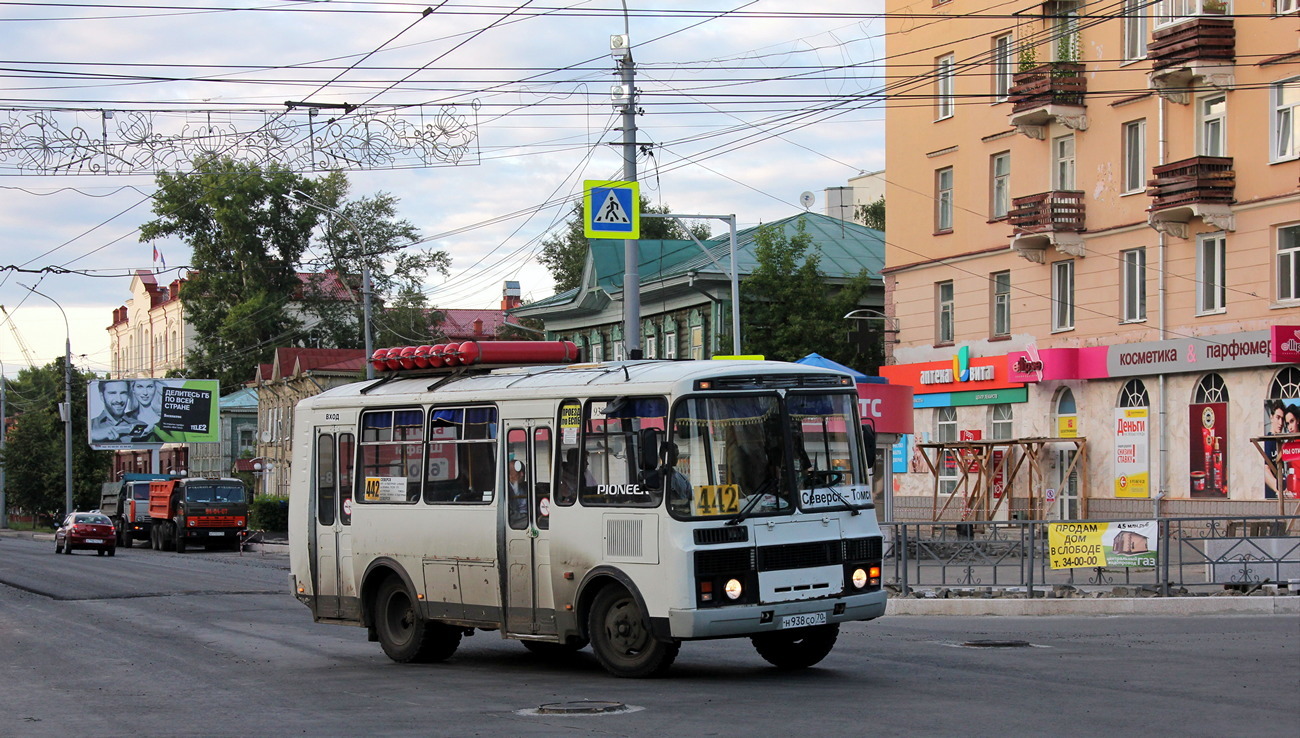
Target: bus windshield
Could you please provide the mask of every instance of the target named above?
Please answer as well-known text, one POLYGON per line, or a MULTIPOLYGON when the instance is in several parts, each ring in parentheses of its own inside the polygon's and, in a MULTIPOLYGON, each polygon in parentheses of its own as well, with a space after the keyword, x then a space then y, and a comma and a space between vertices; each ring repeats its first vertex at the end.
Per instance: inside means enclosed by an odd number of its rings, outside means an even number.
POLYGON ((186 502, 195 503, 243 503, 245 499, 244 489, 241 485, 227 484, 216 484, 208 485, 187 485, 185 493, 186 502))
POLYGON ((806 394, 791 394, 785 397, 793 434, 800 504, 804 510, 870 503, 870 485, 862 473, 853 410, 854 397, 848 395, 806 394))
POLYGON ((855 507, 871 502, 869 482, 862 470, 853 409, 854 398, 848 394, 790 393, 782 400, 775 395, 691 398, 678 405, 672 424, 679 459, 668 481, 670 513, 683 518, 738 517, 791 513, 796 505, 803 510, 855 507))
POLYGON ((691 398, 679 404, 673 419, 673 440, 679 450, 675 472, 669 480, 670 512, 679 517, 702 518, 738 515, 743 509, 747 515, 788 514, 794 510, 794 499, 788 481, 789 465, 779 399, 776 395, 691 398))

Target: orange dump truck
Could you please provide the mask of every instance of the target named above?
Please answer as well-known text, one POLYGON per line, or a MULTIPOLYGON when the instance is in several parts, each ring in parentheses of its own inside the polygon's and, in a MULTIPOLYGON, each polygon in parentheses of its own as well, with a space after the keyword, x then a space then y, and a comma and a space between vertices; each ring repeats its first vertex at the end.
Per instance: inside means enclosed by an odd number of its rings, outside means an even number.
POLYGON ((248 493, 242 481, 231 478, 210 479, 204 478, 183 479, 150 482, 149 513, 151 520, 151 543, 154 550, 175 550, 182 553, 190 546, 199 545, 209 548, 237 548, 242 534, 247 528, 248 506, 248 493))

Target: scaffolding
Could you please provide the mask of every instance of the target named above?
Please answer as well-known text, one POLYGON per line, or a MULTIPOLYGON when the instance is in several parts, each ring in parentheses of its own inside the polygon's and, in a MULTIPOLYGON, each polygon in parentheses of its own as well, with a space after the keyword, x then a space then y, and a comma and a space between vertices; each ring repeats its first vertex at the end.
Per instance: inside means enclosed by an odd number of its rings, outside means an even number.
POLYGON ((1087 518, 1087 443, 1084 437, 1055 437, 925 443, 916 444, 933 480, 932 521, 955 520, 962 522, 982 522, 996 520, 1005 502, 1010 519, 1045 520, 1050 506, 1048 471, 1045 467, 1050 452, 1061 446, 1072 446, 1074 452, 1065 468, 1058 472, 1058 479, 1069 479, 1077 470, 1080 504, 1079 517, 1087 518), (942 491, 942 479, 953 477, 943 472, 956 472, 957 481, 950 495, 942 491), (1023 470, 1025 483, 1016 485, 1023 470), (954 505, 961 507, 950 513, 954 505))

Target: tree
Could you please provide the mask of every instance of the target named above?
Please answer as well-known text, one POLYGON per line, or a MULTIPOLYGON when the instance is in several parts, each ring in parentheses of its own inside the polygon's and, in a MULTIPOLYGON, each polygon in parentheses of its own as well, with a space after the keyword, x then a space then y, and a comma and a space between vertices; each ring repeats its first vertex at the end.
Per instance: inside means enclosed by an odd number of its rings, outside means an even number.
POLYGON ((282 346, 361 347, 361 269, 364 264, 372 273, 375 313, 382 316, 383 294, 390 291, 418 292, 428 270, 446 273, 451 261, 444 251, 409 250, 419 237, 414 225, 396 217, 397 200, 386 192, 347 202, 348 182, 340 171, 313 180, 271 164, 265 167, 224 157, 197 161, 193 174, 159 174, 153 209, 155 219, 141 226, 141 241, 178 237, 191 246, 193 270, 185 287, 186 316, 194 330, 196 346, 187 357, 187 375, 217 378, 226 390, 251 379, 257 364, 269 361, 275 348, 282 346), (289 193, 299 191, 342 217, 294 202, 289 193), (324 221, 320 243, 313 249, 313 232, 324 221), (300 270, 315 276, 299 279, 300 270))
MULTIPOLYGON (((65 465, 64 424, 59 415, 58 404, 64 400, 64 359, 60 358, 44 367, 22 370, 17 378, 7 383, 7 412, 13 421, 7 432, 4 457, 7 505, 31 514, 61 517, 65 504, 65 465)), ((111 453, 92 450, 88 445, 86 397, 87 383, 95 375, 77 371, 74 366, 72 389, 73 492, 75 509, 83 510, 98 507, 101 481, 107 477, 112 464, 111 453)))
MULTIPOLYGON (((555 283, 554 289, 558 293, 580 286, 587 253, 590 247, 584 231, 583 207, 580 200, 574 204, 570 217, 561 231, 553 233, 543 240, 538 259, 550 272, 555 283)), ((698 223, 684 228, 674 220, 665 218, 642 218, 641 223, 641 239, 649 240, 689 239, 692 235, 701 240, 708 239, 710 230, 707 223, 698 223)), ((652 206, 643 195, 640 200, 642 213, 666 214, 672 212, 671 207, 665 204, 659 207, 652 206)))
POLYGON ((886 221, 885 210, 885 200, 883 196, 872 202, 855 206, 854 218, 869 228, 885 232, 886 221))
POLYGON ((769 226, 759 228, 755 236, 755 254, 757 265, 751 274, 741 282, 742 332, 745 353, 765 355, 768 359, 792 361, 814 352, 849 366, 870 366, 871 356, 848 336, 850 327, 842 317, 857 307, 870 288, 870 280, 865 270, 838 287, 829 286, 820 268, 820 254, 812 248, 812 240, 801 222, 796 232, 789 237, 780 229, 769 226))
POLYGON ((193 329, 195 347, 186 358, 190 376, 217 378, 223 388, 236 387, 252 377, 255 364, 269 360, 274 347, 291 341, 301 324, 286 309, 299 287, 296 266, 309 243, 319 213, 292 205, 284 195, 293 190, 310 188, 305 178, 272 164, 266 167, 225 158, 210 158, 196 162, 193 173, 159 173, 153 207, 154 219, 141 226, 140 241, 147 242, 166 237, 179 237, 191 247, 193 270, 185 287, 186 316, 193 329))

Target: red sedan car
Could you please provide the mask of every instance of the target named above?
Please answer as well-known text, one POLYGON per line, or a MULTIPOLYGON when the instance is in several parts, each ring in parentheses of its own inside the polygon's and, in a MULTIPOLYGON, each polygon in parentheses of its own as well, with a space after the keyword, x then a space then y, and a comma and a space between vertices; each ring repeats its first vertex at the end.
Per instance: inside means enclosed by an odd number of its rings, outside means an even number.
POLYGON ((85 549, 96 550, 99 555, 115 556, 116 532, 112 520, 103 514, 95 512, 75 512, 67 516, 55 532, 56 553, 71 554, 74 549, 85 549))

